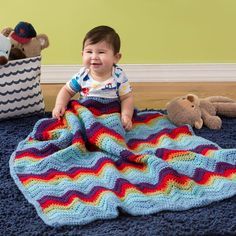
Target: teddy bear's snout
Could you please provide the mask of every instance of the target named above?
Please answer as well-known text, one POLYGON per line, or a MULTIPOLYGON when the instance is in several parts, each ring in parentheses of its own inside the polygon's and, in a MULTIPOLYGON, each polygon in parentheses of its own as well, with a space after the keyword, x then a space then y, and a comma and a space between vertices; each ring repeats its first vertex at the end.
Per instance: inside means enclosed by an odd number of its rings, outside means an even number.
POLYGON ((8 61, 8 59, 4 56, 0 56, 0 65, 5 65, 8 61))

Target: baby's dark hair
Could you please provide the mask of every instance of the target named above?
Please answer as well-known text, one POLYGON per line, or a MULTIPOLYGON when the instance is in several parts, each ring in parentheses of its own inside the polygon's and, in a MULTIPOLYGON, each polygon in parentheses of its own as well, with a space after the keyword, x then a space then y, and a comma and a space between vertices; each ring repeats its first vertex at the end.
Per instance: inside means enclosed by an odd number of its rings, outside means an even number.
POLYGON ((95 44, 99 42, 104 41, 111 45, 113 49, 114 53, 114 54, 119 53, 120 49, 120 38, 119 36, 114 29, 108 26, 99 26, 92 29, 86 34, 84 39, 83 42, 83 50, 85 46, 85 42, 88 40, 90 44, 95 44))

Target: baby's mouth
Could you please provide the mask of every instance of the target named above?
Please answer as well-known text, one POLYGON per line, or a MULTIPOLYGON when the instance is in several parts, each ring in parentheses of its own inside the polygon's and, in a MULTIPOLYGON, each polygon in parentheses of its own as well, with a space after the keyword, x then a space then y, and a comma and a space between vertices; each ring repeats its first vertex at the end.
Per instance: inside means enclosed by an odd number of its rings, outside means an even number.
POLYGON ((101 68, 99 67, 103 64, 99 63, 91 63, 91 66, 94 68, 101 68))

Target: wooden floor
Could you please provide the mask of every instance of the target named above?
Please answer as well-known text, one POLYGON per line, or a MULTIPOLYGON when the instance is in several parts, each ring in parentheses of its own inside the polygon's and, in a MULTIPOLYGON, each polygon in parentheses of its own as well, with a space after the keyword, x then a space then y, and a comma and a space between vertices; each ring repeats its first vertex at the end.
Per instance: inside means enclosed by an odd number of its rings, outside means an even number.
MULTIPOLYGON (((230 97, 236 101, 236 82, 217 82, 213 83, 205 82, 199 82, 181 83, 183 82, 175 83, 158 83, 149 83, 131 83, 133 90, 135 102, 135 106, 140 109, 144 109, 146 108, 153 109, 158 109, 165 108, 165 104, 173 98, 175 97, 184 95, 188 93, 193 93, 201 97, 211 96, 218 95, 230 97)), ((53 109, 57 93, 64 84, 42 84, 42 88, 46 106, 46 111, 50 111, 53 109)))

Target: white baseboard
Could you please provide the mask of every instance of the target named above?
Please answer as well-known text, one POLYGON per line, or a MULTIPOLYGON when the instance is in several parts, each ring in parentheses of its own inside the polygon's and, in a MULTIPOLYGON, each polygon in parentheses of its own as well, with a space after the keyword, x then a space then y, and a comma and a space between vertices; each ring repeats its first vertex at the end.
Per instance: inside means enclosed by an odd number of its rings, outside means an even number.
MULTIPOLYGON (((126 64, 120 65, 124 70, 128 77, 130 82, 236 82, 236 64, 234 63, 230 64, 225 63, 221 64, 126 64)), ((82 65, 42 65, 41 72, 41 83, 64 83, 68 81, 74 74, 78 72, 82 65)))

